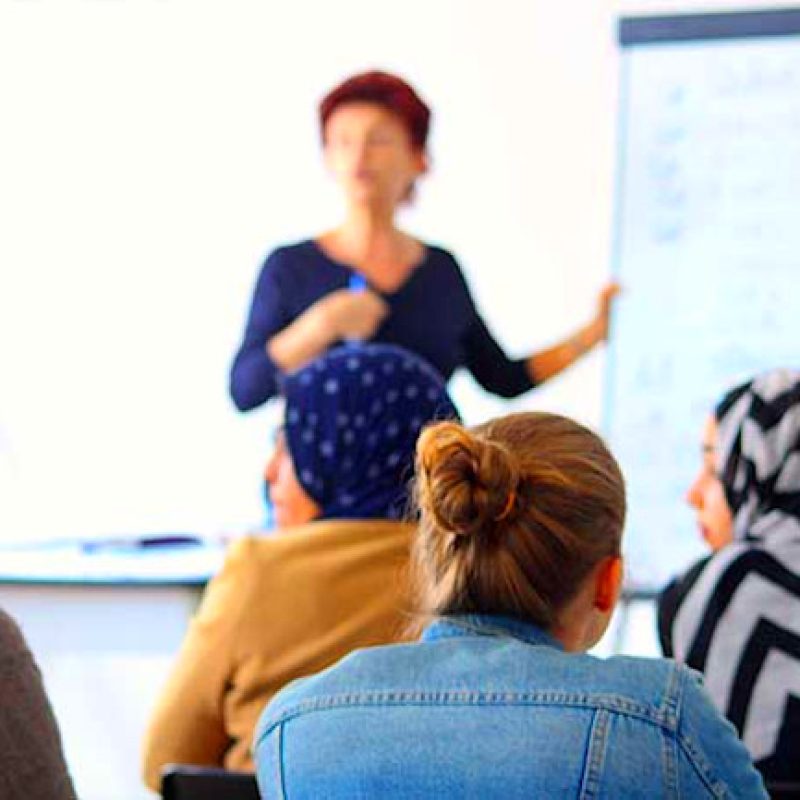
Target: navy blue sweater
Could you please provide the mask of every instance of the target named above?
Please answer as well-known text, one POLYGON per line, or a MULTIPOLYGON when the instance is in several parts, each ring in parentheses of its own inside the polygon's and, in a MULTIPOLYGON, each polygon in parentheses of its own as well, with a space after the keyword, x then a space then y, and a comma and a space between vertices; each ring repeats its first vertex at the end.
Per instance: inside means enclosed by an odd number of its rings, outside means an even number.
MULTIPOLYGON (((458 264, 449 251, 429 245, 423 260, 399 289, 391 294, 381 293, 391 310, 373 340, 403 346, 425 358, 448 379, 457 367, 465 366, 486 390, 504 397, 512 397, 522 394, 533 386, 523 359, 510 360, 496 342, 478 313, 458 264)), ((259 406, 277 393, 278 368, 266 353, 266 342, 316 301, 334 290, 346 288, 353 272, 351 268, 328 257, 312 239, 277 249, 269 255, 258 278, 242 342, 231 369, 230 393, 238 409, 245 411, 259 406)))

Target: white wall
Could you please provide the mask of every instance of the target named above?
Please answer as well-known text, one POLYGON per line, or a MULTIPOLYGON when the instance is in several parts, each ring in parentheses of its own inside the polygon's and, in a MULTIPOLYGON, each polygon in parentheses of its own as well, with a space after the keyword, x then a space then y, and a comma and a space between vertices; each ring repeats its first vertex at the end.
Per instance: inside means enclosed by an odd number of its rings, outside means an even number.
MULTIPOLYGON (((381 6, 367 2, 78 2, 74 1, 3 4, 0 47, 4 128, 2 153, 3 277, 0 295, 2 472, 3 537, 106 534, 168 528, 217 529, 259 521, 258 479, 268 438, 263 414, 237 415, 226 395, 227 373, 260 260, 275 244, 314 233, 337 221, 338 199, 321 166, 314 107, 322 94, 346 74, 376 65, 400 72, 416 84, 435 110, 432 144, 433 170, 405 223, 419 235, 450 246, 461 257, 477 298, 499 339, 518 355, 553 341, 592 313, 594 293, 608 275, 615 80, 612 15, 608 3, 585 4, 577 21, 570 4, 515 2, 497 4, 411 0, 391 22, 381 6)), ((592 421, 598 418, 600 362, 595 358, 546 390, 530 394, 519 405, 557 407, 592 421)), ((507 407, 483 399, 464 378, 455 389, 472 420, 507 407)))
MULTIPOLYGON (((500 341, 518 356, 556 340, 588 316, 610 269, 617 68, 614 2, 407 0, 395 14, 368 0, 222 3, 205 0, 1 0, 0 10, 0 96, 4 119, 0 149, 0 212, 4 221, 0 257, 0 538, 104 535, 169 529, 230 530, 260 522, 259 477, 267 443, 265 412, 239 416, 226 396, 227 373, 260 261, 275 244, 315 233, 338 221, 338 196, 322 170, 314 109, 323 92, 350 72, 376 66, 398 71, 416 84, 435 110, 432 140, 433 170, 405 221, 412 232, 451 247, 460 256, 480 305, 500 341)), ((511 406, 557 409, 597 425, 600 416, 602 356, 594 355, 568 374, 511 406)), ((484 397, 465 376, 453 385, 470 421, 508 409, 510 405, 484 397)), ((675 9, 639 2, 626 9, 675 9)))

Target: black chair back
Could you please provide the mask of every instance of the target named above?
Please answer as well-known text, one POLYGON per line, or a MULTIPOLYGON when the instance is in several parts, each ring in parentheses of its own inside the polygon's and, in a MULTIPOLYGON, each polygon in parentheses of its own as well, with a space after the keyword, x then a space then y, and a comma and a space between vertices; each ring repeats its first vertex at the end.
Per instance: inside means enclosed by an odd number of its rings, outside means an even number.
POLYGON ((260 800, 255 776, 248 773, 233 772, 218 768, 189 765, 167 765, 163 771, 161 792, 163 800, 260 800))
POLYGON ((769 781, 765 784, 771 800, 800 800, 800 782, 792 782, 769 781))

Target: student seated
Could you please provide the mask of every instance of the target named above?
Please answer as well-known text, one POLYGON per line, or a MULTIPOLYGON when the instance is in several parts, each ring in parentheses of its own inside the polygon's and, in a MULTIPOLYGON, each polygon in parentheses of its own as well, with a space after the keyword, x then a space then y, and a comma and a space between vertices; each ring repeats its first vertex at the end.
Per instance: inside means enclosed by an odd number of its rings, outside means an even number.
POLYGON ((706 686, 714 703, 734 724, 767 782, 800 781, 800 371, 774 370, 728 391, 707 421, 702 439, 703 463, 686 499, 695 508, 700 530, 713 552, 664 590, 659 605, 659 632, 664 653, 704 673, 706 686))
POLYGON ((64 759, 61 740, 56 721, 46 695, 39 670, 19 628, 11 617, 0 610, 0 797, 4 800, 73 800, 76 796, 64 759))
POLYGON ((417 494, 421 517, 414 548, 421 610, 432 619, 420 641, 357 651, 323 673, 297 682, 275 697, 261 717, 254 742, 259 786, 263 798, 544 798, 765 797, 761 780, 733 729, 712 705, 693 672, 669 662, 630 658, 596 659, 584 653, 605 631, 619 593, 622 570, 620 547, 625 508, 624 482, 616 462, 597 436, 571 420, 545 413, 519 413, 467 430, 452 422, 427 427, 417 446, 417 494))
POLYGON ((408 603, 403 574, 407 568, 412 526, 402 521, 408 505, 408 482, 413 473, 414 445, 421 428, 430 421, 457 415, 439 374, 418 357, 389 345, 351 345, 326 354, 283 381, 284 426, 265 472, 278 528, 276 535, 246 538, 233 544, 221 573, 210 582, 148 729, 144 751, 144 773, 147 784, 157 790, 162 767, 169 762, 222 766, 234 770, 254 770, 250 749, 255 723, 266 702, 289 680, 319 671, 357 647, 398 640, 406 629, 408 603))

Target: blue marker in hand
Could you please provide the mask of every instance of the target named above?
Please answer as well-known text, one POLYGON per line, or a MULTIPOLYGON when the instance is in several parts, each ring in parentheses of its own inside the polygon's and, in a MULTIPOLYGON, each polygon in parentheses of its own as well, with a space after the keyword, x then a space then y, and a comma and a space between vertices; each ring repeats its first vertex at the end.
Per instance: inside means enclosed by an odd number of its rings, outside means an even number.
POLYGON ((353 292, 358 292, 366 290, 368 286, 366 278, 362 275, 354 272, 349 278, 348 289, 353 292))
MULTIPOLYGON (((348 284, 348 290, 355 293, 366 291, 368 287, 367 279, 362 275, 358 273, 354 273, 349 277, 348 284)), ((360 339, 353 337, 348 337, 345 341, 346 344, 355 344, 360 342, 360 339)))

